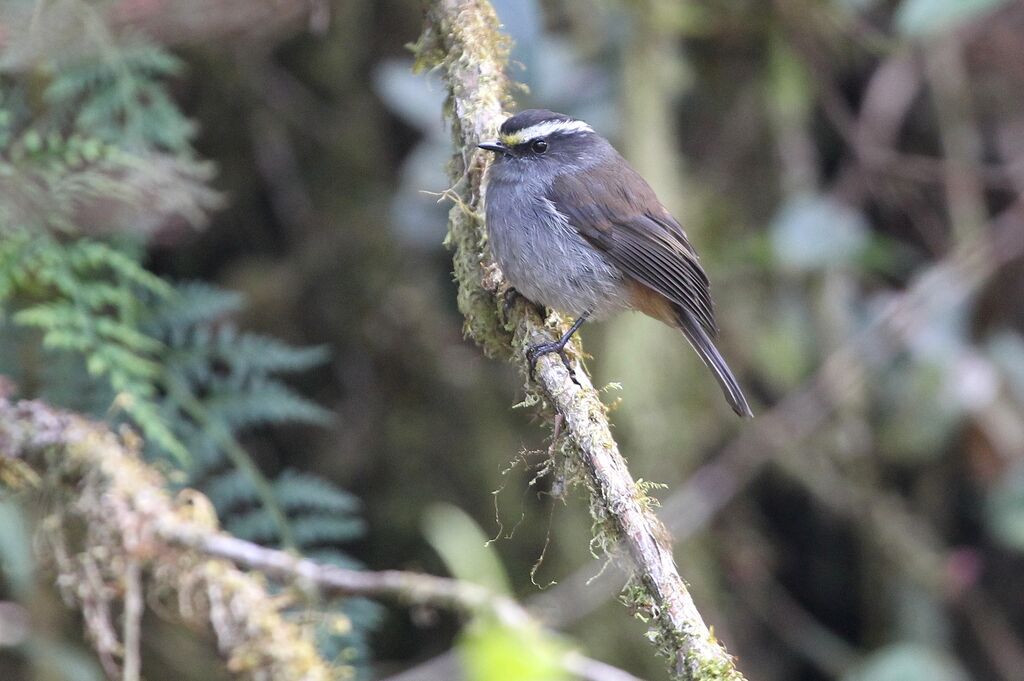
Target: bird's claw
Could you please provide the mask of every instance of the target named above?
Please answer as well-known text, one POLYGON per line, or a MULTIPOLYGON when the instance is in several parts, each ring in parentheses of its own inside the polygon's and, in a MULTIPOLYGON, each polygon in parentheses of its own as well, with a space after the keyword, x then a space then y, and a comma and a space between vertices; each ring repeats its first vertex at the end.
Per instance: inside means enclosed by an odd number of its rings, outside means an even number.
POLYGON ((565 348, 566 343, 561 340, 559 341, 542 343, 529 347, 526 352, 526 357, 528 361, 530 379, 535 381, 536 364, 540 357, 547 354, 554 353, 558 353, 561 359, 563 364, 567 370, 570 378, 577 386, 581 386, 576 376, 565 348))

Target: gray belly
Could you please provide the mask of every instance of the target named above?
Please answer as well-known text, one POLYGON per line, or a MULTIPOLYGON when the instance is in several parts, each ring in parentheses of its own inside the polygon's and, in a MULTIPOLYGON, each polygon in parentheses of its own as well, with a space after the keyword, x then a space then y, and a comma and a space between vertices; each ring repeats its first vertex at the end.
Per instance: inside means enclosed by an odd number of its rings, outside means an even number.
MULTIPOLYGON (((487 222, 491 249, 508 282, 523 295, 534 302, 572 316, 589 312, 599 317, 629 307, 622 274, 598 251, 587 243, 554 207, 550 202, 543 198, 517 201, 517 197, 532 193, 500 184, 487 188, 487 222)), ((532 195, 543 197, 539 192, 532 195)))

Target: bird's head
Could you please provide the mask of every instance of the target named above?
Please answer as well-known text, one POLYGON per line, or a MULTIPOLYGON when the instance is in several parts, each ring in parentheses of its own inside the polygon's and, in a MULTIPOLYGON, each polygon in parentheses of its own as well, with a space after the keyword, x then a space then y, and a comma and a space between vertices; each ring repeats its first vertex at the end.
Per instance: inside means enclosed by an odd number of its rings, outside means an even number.
POLYGON ((506 119, 500 127, 498 139, 480 143, 478 147, 496 153, 496 163, 512 162, 518 165, 525 165, 537 168, 559 164, 575 165, 575 161, 586 155, 601 139, 588 124, 564 114, 541 109, 528 109, 506 119))

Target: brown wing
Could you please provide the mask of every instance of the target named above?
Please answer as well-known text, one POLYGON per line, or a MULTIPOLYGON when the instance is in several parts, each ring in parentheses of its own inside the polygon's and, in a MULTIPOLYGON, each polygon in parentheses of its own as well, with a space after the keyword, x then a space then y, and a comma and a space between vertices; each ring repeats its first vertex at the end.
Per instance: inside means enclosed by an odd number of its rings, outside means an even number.
POLYGON ((637 172, 623 163, 616 168, 609 163, 590 170, 584 175, 566 173, 555 180, 547 197, 579 233, 631 277, 662 295, 696 320, 711 337, 717 334, 707 277, 683 229, 661 204, 650 187, 637 172))

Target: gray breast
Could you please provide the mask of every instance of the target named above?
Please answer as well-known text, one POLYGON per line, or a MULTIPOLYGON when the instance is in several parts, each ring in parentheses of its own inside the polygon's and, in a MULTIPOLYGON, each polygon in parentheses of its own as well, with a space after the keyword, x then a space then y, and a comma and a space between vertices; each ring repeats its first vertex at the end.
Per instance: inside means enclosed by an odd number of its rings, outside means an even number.
POLYGON ((503 171, 497 166, 491 169, 485 195, 487 224, 491 249, 508 282, 522 294, 534 302, 575 317, 589 311, 597 317, 629 307, 621 272, 606 260, 602 254, 587 243, 545 196, 546 189, 541 180, 503 171))

